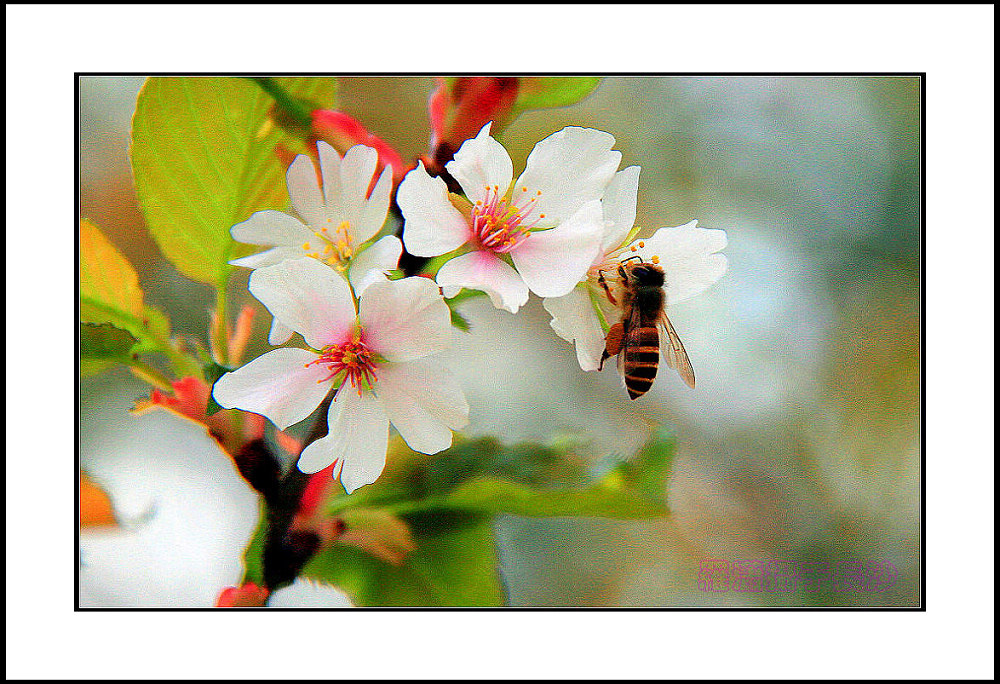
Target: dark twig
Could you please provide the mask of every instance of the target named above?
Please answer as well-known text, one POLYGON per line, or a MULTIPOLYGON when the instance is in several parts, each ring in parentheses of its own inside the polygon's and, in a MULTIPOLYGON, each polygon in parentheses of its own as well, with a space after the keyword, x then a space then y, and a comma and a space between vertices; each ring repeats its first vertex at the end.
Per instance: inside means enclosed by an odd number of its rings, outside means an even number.
MULTIPOLYGON (((264 546, 262 562, 264 584, 272 591, 293 582, 303 567, 318 549, 320 544, 319 536, 311 532, 290 532, 290 526, 299 508, 302 496, 310 477, 293 465, 291 469, 281 482, 279 491, 272 504, 268 506, 268 528, 264 546)), ((304 448, 327 434, 327 413, 334 395, 330 394, 320 405, 317 418, 310 433, 303 442, 304 448)))

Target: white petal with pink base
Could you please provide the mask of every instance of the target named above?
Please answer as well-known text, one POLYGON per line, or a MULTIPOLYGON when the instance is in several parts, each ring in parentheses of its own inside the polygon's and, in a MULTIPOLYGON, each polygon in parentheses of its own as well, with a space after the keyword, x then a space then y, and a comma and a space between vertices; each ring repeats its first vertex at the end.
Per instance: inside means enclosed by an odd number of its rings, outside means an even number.
POLYGON ((450 196, 443 180, 430 177, 422 165, 410 172, 400 185, 397 201, 404 216, 404 243, 411 254, 432 257, 465 247, 469 253, 459 254, 440 267, 436 279, 448 297, 465 287, 487 292, 495 306, 515 313, 527 300, 528 289, 542 296, 563 296, 583 277, 599 251, 605 224, 598 201, 615 175, 622 154, 613 150, 614 137, 598 130, 568 127, 539 142, 530 154, 523 174, 512 184, 513 167, 509 154, 490 134, 491 124, 485 125, 476 137, 465 142, 445 168, 460 185, 469 202, 450 196))
POLYGON ((265 416, 279 428, 283 430, 307 418, 319 405, 330 389, 330 385, 322 383, 327 370, 317 365, 307 365, 316 358, 315 353, 304 349, 282 348, 266 353, 235 371, 225 374, 214 384, 213 395, 220 406, 227 408, 238 408, 265 416))
POLYGON ((493 253, 481 249, 448 260, 439 270, 436 278, 446 297, 454 297, 463 287, 486 292, 495 307, 514 313, 527 302, 529 295, 529 288, 515 269, 493 253))
POLYGON ((336 462, 335 474, 349 493, 376 480, 384 467, 390 420, 413 449, 433 454, 451 444, 451 431, 467 424, 469 409, 461 390, 447 372, 420 359, 444 350, 450 342, 450 312, 433 281, 417 278, 372 283, 365 290, 356 316, 354 300, 346 281, 328 267, 313 259, 305 258, 259 269, 251 276, 251 292, 266 305, 283 327, 299 333, 313 349, 277 349, 218 379, 212 393, 224 408, 237 408, 265 415, 283 430, 309 416, 331 391, 336 391, 328 409, 328 434, 304 448, 298 464, 301 470, 312 474, 336 462))

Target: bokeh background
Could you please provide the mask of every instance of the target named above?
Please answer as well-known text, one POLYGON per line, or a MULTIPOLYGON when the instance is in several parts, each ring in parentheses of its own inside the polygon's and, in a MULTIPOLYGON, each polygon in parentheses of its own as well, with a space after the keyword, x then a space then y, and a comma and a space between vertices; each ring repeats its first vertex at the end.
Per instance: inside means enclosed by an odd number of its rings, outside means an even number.
MULTIPOLYGON (((702 226, 728 230, 730 271, 708 292, 669 311, 699 375, 696 391, 664 372, 646 397, 630 403, 614 371, 581 373, 571 346, 554 335, 537 298, 515 317, 474 299, 463 310, 473 325, 451 357, 472 406, 468 434, 495 434, 507 441, 580 438, 594 466, 632 453, 657 426, 673 426, 679 446, 667 493, 672 516, 653 522, 503 517, 495 523, 504 577, 514 606, 666 606, 843 605, 916 606, 920 600, 920 96, 916 77, 614 77, 576 106, 522 114, 502 136, 518 169, 536 141, 566 125, 592 126, 614 134, 625 165, 642 166, 637 223, 648 233, 697 218, 702 226), (826 562, 887 561, 899 571, 897 582, 886 592, 705 593, 698 589, 699 564, 705 558, 754 561, 826 562)), ((253 528, 257 505, 210 442, 168 415, 136 417, 126 412, 147 387, 122 371, 81 380, 81 460, 112 494, 123 517, 137 522, 126 531, 82 536, 81 605, 210 605, 220 584, 238 580, 240 550, 253 528)), ((80 215, 96 222, 135 265, 149 302, 168 311, 176 332, 203 337, 213 293, 177 274, 145 232, 132 185, 127 153, 130 120, 142 78, 86 77, 80 80, 80 215)), ((426 151, 429 127, 425 113, 431 78, 341 78, 340 106, 410 158, 426 151)), ((244 274, 233 278, 234 304, 249 303, 244 274)), ((258 317, 256 354, 264 351, 268 315, 258 317)))

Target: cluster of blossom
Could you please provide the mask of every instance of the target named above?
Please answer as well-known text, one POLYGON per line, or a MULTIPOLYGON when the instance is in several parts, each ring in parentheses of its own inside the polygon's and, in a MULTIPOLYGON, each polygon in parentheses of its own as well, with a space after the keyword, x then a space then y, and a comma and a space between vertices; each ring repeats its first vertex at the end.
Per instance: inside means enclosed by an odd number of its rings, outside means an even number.
POLYGON ((384 468, 390 422, 413 450, 432 455, 451 446, 452 432, 467 424, 469 407, 457 382, 429 357, 445 350, 451 341, 451 314, 446 301, 465 288, 485 292, 495 306, 515 314, 533 292, 542 298, 556 334, 574 344, 582 370, 597 370, 605 347, 608 317, 616 313, 606 282, 627 254, 660 265, 665 273, 665 302, 672 305, 704 290, 725 273, 726 232, 689 225, 660 229, 649 239, 633 241, 640 167, 618 170, 621 158, 610 133, 578 127, 567 127, 537 143, 515 183, 511 158, 485 125, 476 137, 466 141, 445 168, 465 194, 451 194, 443 179, 431 176, 421 162, 399 182, 396 200, 404 219, 402 244, 394 235, 375 240, 387 217, 393 183, 391 166, 379 173, 378 151, 358 144, 341 157, 326 142, 318 142, 320 180, 311 159, 301 154, 289 165, 287 180, 292 207, 301 219, 276 211, 261 211, 231 229, 235 240, 272 248, 231 263, 252 268, 248 289, 274 316, 268 342, 281 346, 298 332, 309 348, 279 347, 217 380, 213 394, 219 405, 264 415, 282 430, 308 417, 334 391, 328 414, 328 435, 308 445, 299 456, 298 469, 311 474, 332 465, 347 493, 376 480, 384 468), (418 276, 392 280, 404 243, 409 254, 424 257, 451 255, 438 269, 434 280, 418 276))

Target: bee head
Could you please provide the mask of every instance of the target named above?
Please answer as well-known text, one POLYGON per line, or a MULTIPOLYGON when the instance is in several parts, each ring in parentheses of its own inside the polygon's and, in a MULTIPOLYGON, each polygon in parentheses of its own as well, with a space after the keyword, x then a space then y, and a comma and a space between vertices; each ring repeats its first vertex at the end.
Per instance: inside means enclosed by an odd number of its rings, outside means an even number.
POLYGON ((629 272, 629 277, 633 280, 635 285, 641 287, 662 287, 665 281, 663 268, 656 264, 644 262, 631 263, 628 268, 629 272))

